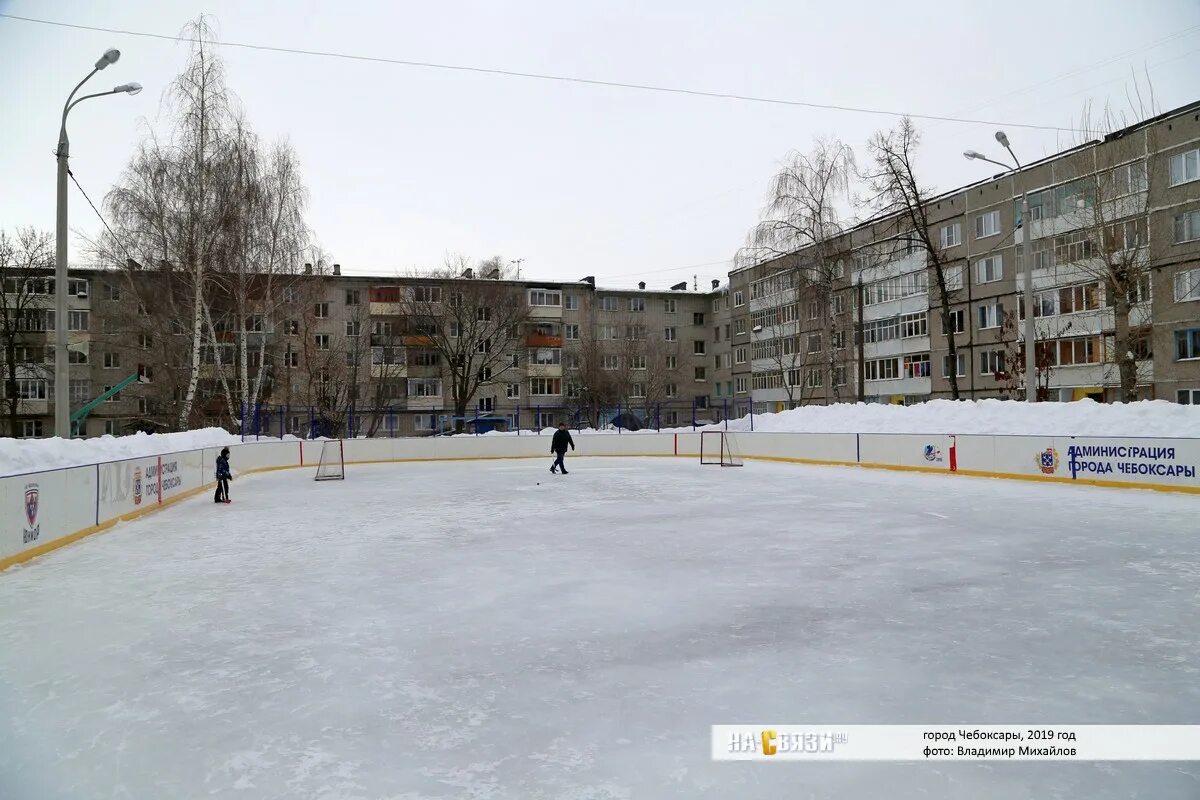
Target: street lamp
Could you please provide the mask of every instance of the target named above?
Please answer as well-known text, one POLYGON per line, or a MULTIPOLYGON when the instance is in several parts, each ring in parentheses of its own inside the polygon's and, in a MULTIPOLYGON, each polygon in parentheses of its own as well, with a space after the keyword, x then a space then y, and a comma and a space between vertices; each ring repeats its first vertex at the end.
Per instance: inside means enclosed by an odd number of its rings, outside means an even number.
MULTIPOLYGON (((1025 401, 1031 403, 1037 402, 1036 341, 1034 321, 1034 305, 1032 283, 1032 273, 1034 258, 1032 246, 1032 221, 1030 215, 1027 192, 1023 187, 1021 195, 1022 205, 1022 224, 1024 232, 1021 248, 1025 269, 1025 275, 1023 291, 1023 301, 1025 316, 1023 337, 1025 344, 1025 401)), ((1007 164, 989 158, 974 150, 967 150, 962 154, 969 160, 979 160, 994 164, 1013 172, 1014 187, 1017 172, 1021 170, 1021 164, 1013 152, 1006 134, 1002 131, 996 131, 995 139, 1007 150, 1015 165, 1015 169, 1007 164)))
POLYGON ((68 216, 67 188, 69 153, 69 142, 66 130, 66 121, 70 109, 83 100, 113 94, 137 94, 143 87, 137 83, 120 84, 109 91, 92 94, 73 99, 80 88, 97 72, 118 61, 120 50, 109 48, 96 62, 93 69, 74 89, 68 97, 63 110, 56 154, 57 162, 56 268, 55 275, 56 317, 55 376, 55 435, 64 438, 70 438, 69 376, 67 298, 68 279, 67 258, 67 238, 68 216))

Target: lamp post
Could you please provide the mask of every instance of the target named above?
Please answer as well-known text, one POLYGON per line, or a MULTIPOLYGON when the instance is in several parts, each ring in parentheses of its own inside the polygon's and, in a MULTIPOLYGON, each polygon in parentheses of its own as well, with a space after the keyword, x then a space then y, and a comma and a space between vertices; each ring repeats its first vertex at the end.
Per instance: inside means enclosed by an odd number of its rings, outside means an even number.
POLYGON ((107 49, 85 78, 80 81, 68 97, 63 109, 56 155, 57 161, 56 267, 55 276, 56 318, 55 375, 55 436, 70 438, 69 376, 67 291, 68 287, 67 248, 68 209, 67 188, 69 153, 69 142, 66 130, 66 122, 69 111, 77 104, 87 99, 118 93, 137 94, 143 88, 137 83, 122 84, 109 91, 86 95, 73 100, 76 93, 95 73, 116 62, 121 55, 119 49, 107 49))
MULTIPOLYGON (((1032 275, 1034 256, 1032 245, 1032 221, 1030 215, 1027 192, 1023 186, 1021 195, 1022 207, 1022 225, 1024 232, 1021 248, 1025 270, 1023 291, 1025 359, 1025 398, 1028 403, 1037 403, 1036 339, 1034 320, 1034 298, 1032 286, 1032 275)), ((964 151, 963 156, 970 160, 980 160, 997 165, 1013 173, 1014 184, 1021 165, 1011 148, 1009 140, 1003 131, 996 131, 995 139, 1008 151, 1015 165, 1015 169, 1006 164, 989 158, 973 150, 964 151)))

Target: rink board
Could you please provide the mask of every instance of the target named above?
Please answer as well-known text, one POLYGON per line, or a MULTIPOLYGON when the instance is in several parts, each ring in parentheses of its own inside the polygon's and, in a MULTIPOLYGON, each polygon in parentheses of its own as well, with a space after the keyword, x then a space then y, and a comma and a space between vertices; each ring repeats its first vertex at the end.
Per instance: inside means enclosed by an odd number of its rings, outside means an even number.
MULTIPOLYGON (((1200 440, 1108 437, 1005 436, 984 435, 727 432, 733 452, 744 459, 851 466, 1199 493, 1200 440)), ((211 487, 220 446, 0 478, 0 570, 125 520, 144 514, 211 487)), ((365 463, 549 458, 551 436, 534 434, 523 436, 473 436, 343 440, 342 445, 346 464, 365 463)), ((569 457, 699 457, 702 437, 700 432, 573 435, 577 449, 569 457)), ((299 468, 315 470, 326 442, 293 440, 230 444, 232 473, 236 476, 269 470, 299 468)))

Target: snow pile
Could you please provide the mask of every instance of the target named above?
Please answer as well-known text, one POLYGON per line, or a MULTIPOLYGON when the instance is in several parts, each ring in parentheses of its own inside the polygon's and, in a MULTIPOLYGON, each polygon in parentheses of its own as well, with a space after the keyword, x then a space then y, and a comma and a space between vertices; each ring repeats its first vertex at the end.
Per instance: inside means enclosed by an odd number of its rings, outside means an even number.
MULTIPOLYGON (((977 401, 934 400, 910 406, 879 404, 847 403, 828 406, 808 406, 778 413, 754 415, 753 430, 757 432, 879 433, 913 433, 1122 437, 1200 438, 1200 406, 1181 405, 1163 400, 1105 404, 1086 399, 1068 403, 1050 402, 1033 404, 988 399, 977 401)), ((751 429, 750 418, 728 421, 728 431, 747 431, 751 429)), ((699 429, 725 430, 724 423, 699 429)))
POLYGON ((208 428, 178 433, 154 434, 138 433, 120 437, 109 436, 67 440, 57 437, 39 440, 0 438, 0 476, 66 467, 86 465, 109 461, 237 443, 241 443, 241 438, 219 428, 208 428))

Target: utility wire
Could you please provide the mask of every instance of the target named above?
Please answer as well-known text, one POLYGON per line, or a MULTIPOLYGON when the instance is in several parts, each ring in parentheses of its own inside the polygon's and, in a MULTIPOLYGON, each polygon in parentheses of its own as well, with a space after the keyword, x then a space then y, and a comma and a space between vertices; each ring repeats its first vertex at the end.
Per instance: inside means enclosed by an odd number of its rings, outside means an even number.
MULTIPOLYGON (((916 113, 834 104, 829 104, 687 88, 625 82, 474 66, 447 64, 328 51, 282 47, 241 42, 223 41, 222 46, 243 49, 423 68, 577 84, 738 101, 743 102, 895 117, 906 117, 933 121, 1074 133, 1087 132, 1069 127, 961 118, 952 116, 916 113)), ((196 42, 193 38, 122 29, 67 23, 9 14, 0 14, 0 18, 74 29, 179 42, 196 42)))
POLYGON ((113 239, 114 243, 118 244, 118 246, 122 246, 119 238, 111 228, 97 207, 92 201, 75 176, 72 170, 69 167, 67 171, 71 179, 90 206, 113 239))

